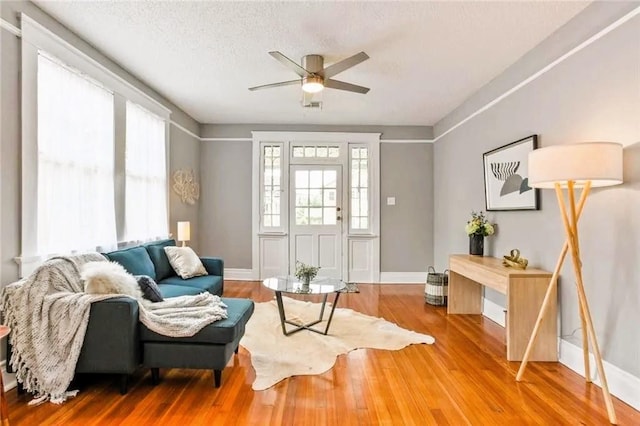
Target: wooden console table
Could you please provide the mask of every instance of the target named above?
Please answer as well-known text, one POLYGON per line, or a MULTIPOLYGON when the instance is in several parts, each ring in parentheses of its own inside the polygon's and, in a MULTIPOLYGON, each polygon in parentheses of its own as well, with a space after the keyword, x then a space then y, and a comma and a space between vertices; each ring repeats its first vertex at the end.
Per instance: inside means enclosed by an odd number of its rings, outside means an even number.
MULTIPOLYGON (((451 255, 449 261, 448 304, 448 314, 482 314, 482 287, 485 286, 506 295, 507 311, 506 332, 507 361, 520 361, 523 357, 552 275, 550 272, 532 268, 521 270, 502 266, 502 259, 490 257, 463 255, 451 255)), ((555 294, 551 300, 530 357, 530 361, 557 361, 557 298, 555 294)))

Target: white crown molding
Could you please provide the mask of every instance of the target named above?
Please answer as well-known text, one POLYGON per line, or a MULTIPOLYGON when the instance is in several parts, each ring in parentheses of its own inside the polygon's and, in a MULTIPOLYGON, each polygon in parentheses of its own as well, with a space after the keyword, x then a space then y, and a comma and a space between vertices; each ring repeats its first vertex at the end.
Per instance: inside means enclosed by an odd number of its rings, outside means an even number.
POLYGON ((172 120, 171 119, 170 124, 174 126, 185 133, 201 141, 202 141, 202 137, 201 139, 200 136, 176 122, 172 120))
POLYGON ((201 137, 200 140, 203 141, 223 142, 236 141, 251 141, 254 139, 250 137, 201 137))
POLYGON ((640 14, 640 5, 634 9, 603 29, 553 61, 494 99, 466 117, 450 127, 432 140, 436 142, 448 134, 483 112, 489 109, 509 96, 543 75, 564 61, 582 50, 631 19, 640 14))
POLYGON ((0 18, 0 28, 4 29, 18 37, 22 37, 22 33, 21 29, 5 20, 5 19, 0 18))
POLYGON ((380 139, 380 143, 434 143, 435 139, 380 139))

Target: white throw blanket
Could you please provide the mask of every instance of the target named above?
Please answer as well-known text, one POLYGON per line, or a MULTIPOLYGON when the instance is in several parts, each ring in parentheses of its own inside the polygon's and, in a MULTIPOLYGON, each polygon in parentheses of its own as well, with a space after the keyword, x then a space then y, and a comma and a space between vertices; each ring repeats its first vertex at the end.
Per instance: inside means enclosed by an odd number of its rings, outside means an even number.
MULTIPOLYGON (((12 348, 11 366, 16 373, 16 377, 26 390, 36 395, 33 404, 48 400, 54 403, 63 403, 67 397, 76 395, 77 391, 66 392, 74 376, 75 369, 87 328, 91 304, 98 301, 113 298, 120 295, 100 295, 84 293, 80 272, 81 264, 92 261, 107 261, 99 252, 82 255, 50 259, 27 278, 7 286, 3 290, 1 300, 4 321, 12 330, 10 337, 12 348)), ((182 296, 155 303, 139 301, 141 323, 157 333, 173 337, 192 336, 208 324, 227 317, 226 307, 219 297, 206 293, 193 296, 182 296)))

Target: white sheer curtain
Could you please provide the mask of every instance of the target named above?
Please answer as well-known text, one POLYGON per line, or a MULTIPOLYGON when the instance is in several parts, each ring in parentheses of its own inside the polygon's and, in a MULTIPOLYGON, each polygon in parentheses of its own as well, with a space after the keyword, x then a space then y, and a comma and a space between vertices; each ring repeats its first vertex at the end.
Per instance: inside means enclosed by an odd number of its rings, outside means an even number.
POLYGON ((168 235, 167 205, 167 188, 165 134, 165 121, 161 118, 134 103, 127 101, 126 110, 126 181, 125 194, 125 241, 144 241, 168 235))
POLYGON ((38 128, 37 250, 39 255, 46 255, 96 249, 100 247, 114 247, 117 243, 114 198, 114 131, 113 94, 79 73, 64 66, 41 52, 38 56, 38 128))

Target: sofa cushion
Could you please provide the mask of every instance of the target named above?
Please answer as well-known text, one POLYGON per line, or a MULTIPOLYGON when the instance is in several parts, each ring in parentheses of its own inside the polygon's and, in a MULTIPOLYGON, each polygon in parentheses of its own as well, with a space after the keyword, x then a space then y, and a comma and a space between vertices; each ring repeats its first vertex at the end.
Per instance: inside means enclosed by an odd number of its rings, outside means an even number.
POLYGON ((172 267, 181 278, 185 279, 208 274, 201 261, 192 248, 188 247, 164 247, 165 252, 172 267))
POLYGON ((206 276, 201 276, 188 279, 185 280, 177 276, 166 278, 159 283, 162 284, 167 284, 179 286, 187 286, 197 288, 202 292, 207 291, 215 295, 222 295, 222 277, 216 276, 208 275, 206 276))
POLYGON ((217 321, 206 326, 193 336, 187 337, 170 337, 161 335, 150 330, 145 326, 141 326, 141 340, 145 342, 165 342, 188 343, 223 344, 229 343, 240 337, 244 334, 245 327, 254 310, 254 303, 251 299, 229 298, 222 298, 222 300, 227 306, 228 318, 217 321))
POLYGON ((196 295, 204 292, 200 288, 183 285, 163 284, 159 283, 158 285, 161 294, 164 299, 168 298, 181 296, 188 295, 196 295))
POLYGON ((175 240, 163 240, 161 241, 153 242, 144 245, 154 265, 156 274, 156 281, 160 281, 168 277, 177 275, 176 274, 170 263, 164 250, 164 247, 171 246, 175 246, 175 240))
POLYGON ((138 246, 107 253, 105 254, 109 259, 120 264, 132 275, 146 275, 155 280, 156 276, 154 265, 147 251, 144 247, 138 246))
POLYGON ((160 302, 164 300, 157 284, 151 277, 144 275, 135 276, 136 280, 144 298, 153 302, 160 302))

